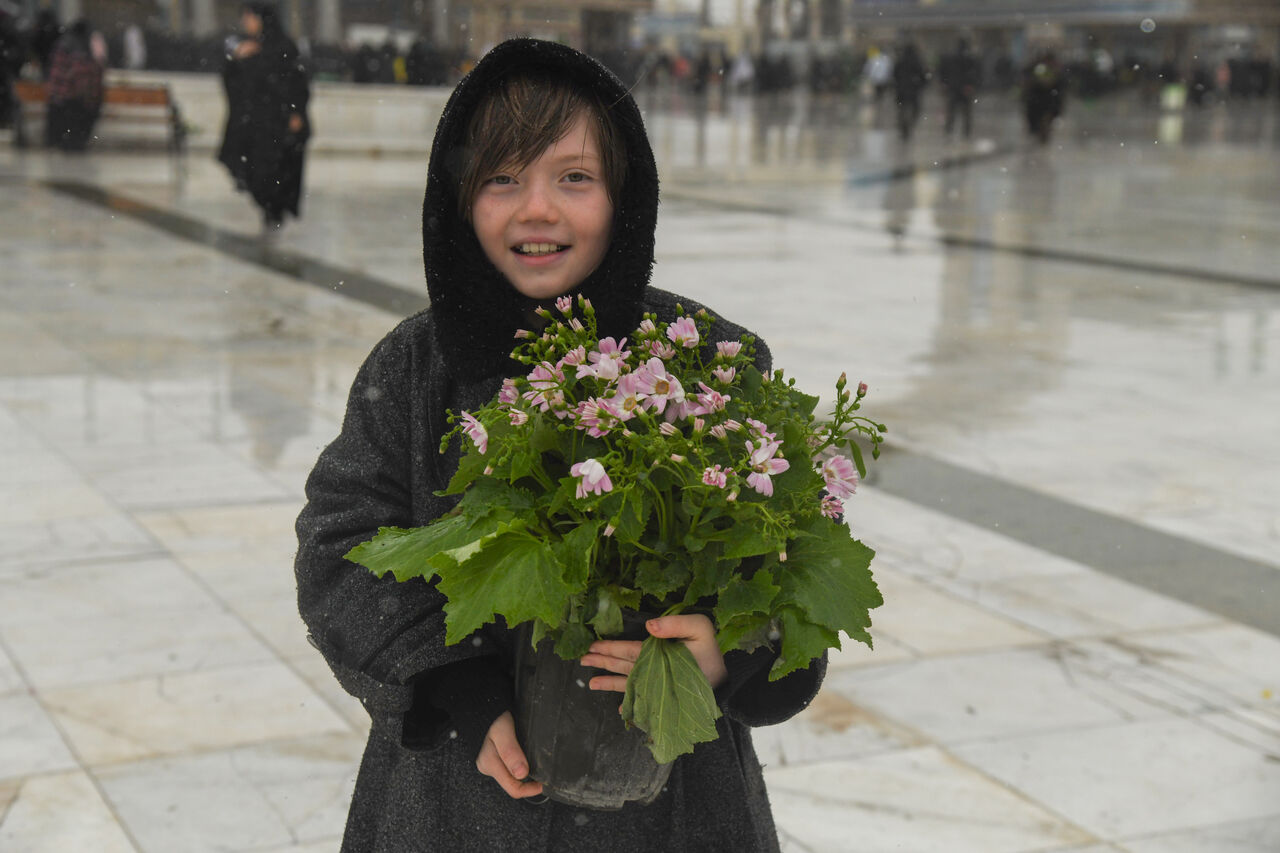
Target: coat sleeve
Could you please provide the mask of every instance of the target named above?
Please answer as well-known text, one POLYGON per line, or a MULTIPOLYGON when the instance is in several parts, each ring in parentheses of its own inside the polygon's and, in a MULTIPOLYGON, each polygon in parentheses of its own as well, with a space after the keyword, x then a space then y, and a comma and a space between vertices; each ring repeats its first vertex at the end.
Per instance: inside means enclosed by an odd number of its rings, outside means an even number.
POLYGON ((341 685, 365 704, 374 724, 399 741, 404 733, 405 716, 414 704, 415 684, 433 669, 464 660, 502 654, 498 644, 484 632, 451 646, 444 645, 444 596, 421 578, 398 584, 392 576, 379 578, 361 566, 343 559, 347 552, 385 526, 407 527, 414 524, 411 443, 413 359, 404 335, 394 333, 373 350, 353 384, 341 433, 319 458, 306 484, 307 502, 296 523, 299 545, 295 564, 299 609, 313 645, 322 653, 341 685))

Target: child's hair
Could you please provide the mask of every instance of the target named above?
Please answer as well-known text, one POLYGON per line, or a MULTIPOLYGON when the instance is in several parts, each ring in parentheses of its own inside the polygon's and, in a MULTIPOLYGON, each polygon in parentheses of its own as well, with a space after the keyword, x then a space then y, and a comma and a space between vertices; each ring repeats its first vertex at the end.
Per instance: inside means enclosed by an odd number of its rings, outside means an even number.
POLYGON ((608 109, 593 93, 561 77, 529 72, 520 72, 505 77, 477 106, 467 126, 458 198, 459 213, 465 221, 470 221, 473 203, 484 181, 503 168, 524 168, 565 135, 579 116, 585 113, 594 127, 602 161, 602 171, 609 198, 616 204, 626 179, 627 159, 625 142, 608 109))

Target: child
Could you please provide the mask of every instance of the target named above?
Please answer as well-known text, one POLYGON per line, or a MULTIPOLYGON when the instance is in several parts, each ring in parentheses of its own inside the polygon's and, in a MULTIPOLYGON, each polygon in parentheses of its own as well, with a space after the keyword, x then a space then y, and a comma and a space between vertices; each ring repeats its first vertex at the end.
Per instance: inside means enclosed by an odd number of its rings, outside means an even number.
MULTIPOLYGON (((342 556, 382 526, 420 526, 448 511, 454 500, 438 496, 458 463, 458 444, 438 454, 447 411, 476 408, 495 396, 503 378, 527 370, 508 358, 517 328, 537 328, 536 308, 565 293, 586 295, 595 306, 602 336, 631 333, 646 310, 674 320, 677 296, 649 287, 658 201, 656 168, 637 107, 622 84, 599 63, 563 45, 520 38, 497 46, 459 83, 441 117, 431 153, 423 214, 424 257, 431 308, 404 321, 373 349, 353 384, 341 434, 322 454, 307 484, 308 503, 297 522, 299 608, 313 639, 344 688, 360 699, 372 717, 372 728, 351 805, 343 851, 376 851, 777 850, 778 842, 748 726, 777 723, 800 711, 816 695, 826 659, 775 683, 766 680, 773 650, 719 655, 710 619, 700 615, 670 616, 650 622, 650 633, 685 641, 714 688, 724 715, 717 723, 719 738, 676 760, 666 788, 652 804, 607 812, 565 806, 543 797, 513 732, 512 635, 504 625, 488 626, 463 643, 445 646, 442 597, 430 583, 379 578, 342 556)), ((589 685, 597 690, 622 690, 640 644, 597 641, 582 663, 603 670, 589 685)), ((718 320, 711 340, 737 339, 745 330, 718 320)), ((758 343, 760 367, 768 370, 768 350, 758 343)))

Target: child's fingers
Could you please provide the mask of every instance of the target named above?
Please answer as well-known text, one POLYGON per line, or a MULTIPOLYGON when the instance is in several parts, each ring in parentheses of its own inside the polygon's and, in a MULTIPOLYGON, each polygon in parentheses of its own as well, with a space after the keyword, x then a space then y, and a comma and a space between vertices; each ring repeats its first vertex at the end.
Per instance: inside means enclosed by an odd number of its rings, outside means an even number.
POLYGON ((714 637, 715 633, 713 624, 706 616, 699 614, 685 614, 660 617, 647 621, 646 627, 650 634, 656 637, 693 641, 702 641, 714 637))
POLYGON ((514 798, 525 798, 542 793, 542 784, 534 781, 523 781, 529 772, 527 760, 515 734, 513 716, 507 711, 491 725, 476 761, 477 769, 483 774, 492 777, 507 794, 514 798))
POLYGON ((625 692, 628 679, 624 676, 597 676, 590 679, 588 686, 593 690, 602 691, 606 691, 625 692))
POLYGON ((638 641, 614 640, 597 640, 590 645, 589 652, 598 655, 627 660, 633 662, 638 658, 642 643, 638 641))

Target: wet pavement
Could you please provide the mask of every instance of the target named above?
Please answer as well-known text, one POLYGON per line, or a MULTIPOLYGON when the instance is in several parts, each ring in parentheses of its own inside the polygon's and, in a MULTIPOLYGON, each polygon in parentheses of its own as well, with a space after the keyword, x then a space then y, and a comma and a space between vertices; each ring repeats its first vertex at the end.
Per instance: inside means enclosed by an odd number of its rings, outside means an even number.
MULTIPOLYGON (((853 530, 873 548, 886 605, 873 613, 876 648, 838 652, 820 699, 794 721, 755 732, 785 851, 1167 852, 1280 850, 1280 119, 1274 101, 1165 113, 1134 98, 1071 105, 1050 146, 1029 144, 1006 97, 980 100, 972 141, 944 137, 933 101, 914 140, 900 143, 887 110, 849 98, 742 98, 706 105, 669 93, 640 93, 664 179, 654 283, 701 300, 768 339, 778 364, 812 392, 828 392, 841 370, 871 386, 867 410, 890 426, 890 447, 848 509, 853 530)), ((309 160, 304 218, 264 244, 254 211, 208 156, 95 152, 79 158, 0 146, 0 585, 0 850, 335 851, 367 720, 307 643, 293 603, 291 525, 311 463, 337 431, 348 386, 364 354, 402 315, 425 304, 419 234, 423 158, 320 156, 309 160)))

